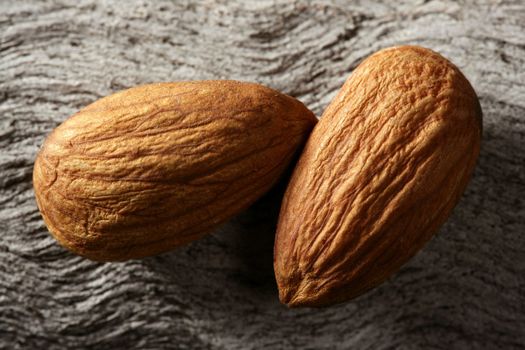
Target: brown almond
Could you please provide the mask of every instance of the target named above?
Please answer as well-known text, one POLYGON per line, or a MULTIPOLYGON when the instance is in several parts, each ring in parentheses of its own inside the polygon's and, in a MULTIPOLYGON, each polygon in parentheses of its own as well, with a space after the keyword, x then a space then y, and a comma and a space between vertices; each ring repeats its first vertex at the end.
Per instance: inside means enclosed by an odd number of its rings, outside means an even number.
POLYGON ((279 178, 305 140, 316 121, 315 116, 299 101, 269 88, 256 84, 231 81, 200 81, 152 84, 126 90, 98 100, 71 117, 53 131, 46 140, 35 162, 33 178, 37 203, 49 231, 65 247, 82 256, 99 261, 110 261, 144 257, 167 251, 201 237, 247 207, 268 190, 279 178))
POLYGON ((475 92, 464 76, 452 63, 433 51, 416 46, 400 46, 379 51, 360 64, 328 107, 312 133, 296 167, 286 192, 280 215, 274 253, 274 265, 281 301, 290 306, 323 306, 341 302, 356 297, 384 281, 420 250, 445 221, 458 201, 471 176, 479 153, 481 132, 481 109, 475 92))

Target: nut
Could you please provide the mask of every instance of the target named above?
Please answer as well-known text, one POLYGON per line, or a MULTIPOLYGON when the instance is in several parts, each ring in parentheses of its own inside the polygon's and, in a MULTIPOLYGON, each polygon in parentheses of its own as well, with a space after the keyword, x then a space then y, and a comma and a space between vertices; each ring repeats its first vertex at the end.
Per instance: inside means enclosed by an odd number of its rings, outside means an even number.
POLYGON ((481 133, 481 109, 476 94, 467 80, 453 64, 435 52, 420 47, 402 46, 379 51, 360 64, 328 107, 312 133, 298 162, 287 189, 280 214, 274 251, 274 265, 281 301, 289 306, 324 306, 349 300, 380 284, 420 250, 446 220, 468 183, 479 153, 481 133))
POLYGON ((98 261, 111 261, 143 257, 167 251, 201 237, 248 206, 268 190, 278 179, 303 143, 316 122, 315 116, 299 101, 261 85, 231 81, 203 81, 151 84, 126 90, 98 100, 71 117, 53 131, 46 140, 35 162, 33 178, 37 203, 49 231, 63 245, 79 255, 98 261))

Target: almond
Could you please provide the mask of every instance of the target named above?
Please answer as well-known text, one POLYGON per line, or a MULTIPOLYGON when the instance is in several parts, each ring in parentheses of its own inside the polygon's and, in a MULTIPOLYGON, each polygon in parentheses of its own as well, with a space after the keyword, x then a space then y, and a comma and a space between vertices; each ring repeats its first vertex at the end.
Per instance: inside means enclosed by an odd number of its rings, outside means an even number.
POLYGON ((379 51, 359 65, 330 104, 312 133, 299 160, 287 189, 280 214, 274 251, 274 265, 281 301, 290 306, 324 306, 345 301, 358 296, 384 281, 420 250, 445 221, 458 201, 470 178, 479 153, 481 133, 481 110, 477 96, 468 81, 452 63, 433 51, 416 46, 400 46, 379 51))
POLYGON ((298 100, 261 85, 231 81, 202 81, 152 84, 126 90, 98 100, 71 117, 53 131, 46 140, 35 162, 33 178, 37 203, 49 231, 65 247, 82 256, 99 261, 110 261, 144 257, 167 251, 201 237, 247 207, 268 190, 279 178, 305 140, 316 122, 315 116, 298 100))

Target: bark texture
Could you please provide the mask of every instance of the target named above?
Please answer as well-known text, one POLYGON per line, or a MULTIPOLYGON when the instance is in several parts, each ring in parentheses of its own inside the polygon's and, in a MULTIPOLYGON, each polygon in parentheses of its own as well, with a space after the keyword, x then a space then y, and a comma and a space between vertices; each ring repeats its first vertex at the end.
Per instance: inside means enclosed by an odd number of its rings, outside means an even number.
POLYGON ((0 348, 11 349, 209 349, 423 349, 516 349, 525 347, 525 69, 525 4, 521 1, 405 1, 395 2, 369 1, 155 1, 0 1, 0 348), (123 263, 94 263, 65 251, 48 233, 37 209, 31 182, 34 158, 46 135, 72 113, 103 96, 125 88, 153 82, 202 79, 234 79, 258 82, 297 97, 319 116, 360 60, 383 47, 406 44, 422 45, 441 53, 460 68, 479 95, 484 115, 481 154, 472 180, 449 221, 422 251, 386 283, 354 301, 330 308, 290 310, 279 304, 272 268, 273 237, 283 183, 248 210, 204 239, 176 251, 151 258, 123 263))

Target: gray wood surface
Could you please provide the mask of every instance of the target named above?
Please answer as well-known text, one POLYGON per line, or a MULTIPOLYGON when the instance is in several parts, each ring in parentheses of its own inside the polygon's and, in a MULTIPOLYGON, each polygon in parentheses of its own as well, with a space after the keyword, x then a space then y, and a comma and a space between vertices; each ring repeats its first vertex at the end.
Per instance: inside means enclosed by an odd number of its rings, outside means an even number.
POLYGON ((525 345, 525 2, 517 0, 452 2, 448 1, 218 1, 16 1, 0 0, 0 348, 7 349, 360 349, 524 349, 525 345), (478 93, 484 113, 483 148, 473 180, 449 221, 425 249, 385 284, 354 301, 326 309, 289 310, 279 304, 272 269, 272 242, 279 198, 283 185, 212 235, 179 250, 156 257, 122 263, 94 263, 66 252, 49 236, 36 208, 31 182, 34 157, 46 134, 79 108, 114 91, 149 82, 213 78, 226 78, 260 82, 298 97, 319 115, 360 60, 381 48, 400 44, 416 44, 432 48, 449 58, 461 68, 478 93))

